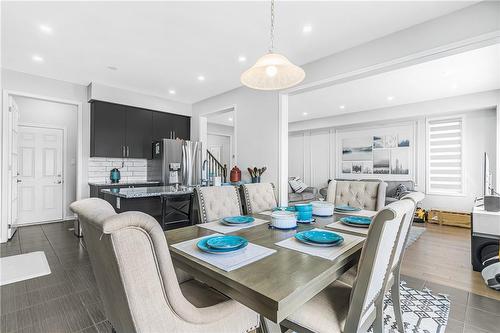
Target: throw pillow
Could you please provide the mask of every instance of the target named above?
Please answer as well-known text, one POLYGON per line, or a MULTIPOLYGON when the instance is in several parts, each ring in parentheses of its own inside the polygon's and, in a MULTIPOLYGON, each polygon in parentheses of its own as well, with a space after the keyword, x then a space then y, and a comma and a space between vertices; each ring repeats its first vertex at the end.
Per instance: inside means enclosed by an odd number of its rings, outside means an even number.
POLYGON ((297 193, 301 193, 309 186, 300 180, 302 179, 295 177, 289 180, 289 184, 294 192, 297 193))
POLYGON ((399 200, 405 195, 408 191, 407 187, 403 184, 399 184, 396 189, 394 197, 399 200))

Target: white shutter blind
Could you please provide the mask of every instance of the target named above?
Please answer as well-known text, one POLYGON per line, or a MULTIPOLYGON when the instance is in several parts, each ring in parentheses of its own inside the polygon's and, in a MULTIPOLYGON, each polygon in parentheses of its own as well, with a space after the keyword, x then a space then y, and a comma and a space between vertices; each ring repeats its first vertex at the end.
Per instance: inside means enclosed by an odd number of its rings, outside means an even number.
POLYGON ((431 194, 460 195, 464 193, 463 145, 463 117, 454 117, 456 118, 436 119, 428 119, 427 124, 427 192, 431 194))

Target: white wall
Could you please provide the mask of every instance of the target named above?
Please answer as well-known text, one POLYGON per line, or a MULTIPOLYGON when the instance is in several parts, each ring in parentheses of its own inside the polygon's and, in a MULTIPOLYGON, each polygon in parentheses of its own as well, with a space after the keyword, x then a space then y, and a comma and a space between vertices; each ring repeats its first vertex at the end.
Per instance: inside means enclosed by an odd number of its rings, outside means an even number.
POLYGON ((277 183, 278 177, 278 92, 267 92, 252 90, 246 87, 242 87, 214 97, 195 103, 193 107, 192 129, 191 134, 194 139, 199 137, 199 116, 229 108, 235 106, 237 132, 235 136, 237 155, 237 163, 242 172, 242 178, 247 180, 251 179, 245 169, 250 166, 267 166, 267 170, 261 181, 277 183))
POLYGON ((425 191, 425 121, 426 117, 457 114, 465 114, 465 169, 466 195, 462 197, 439 196, 435 195, 428 196, 424 202, 425 208, 445 209, 459 211, 470 211, 474 198, 482 193, 481 172, 482 154, 486 151, 490 155, 491 170, 497 170, 496 161, 497 149, 495 140, 497 132, 497 116, 496 107, 498 91, 476 94, 472 96, 464 96, 377 110, 366 111, 357 113, 290 124, 289 143, 289 175, 300 176, 310 185, 320 187, 325 186, 328 179, 337 177, 335 146, 335 136, 336 130, 360 130, 366 128, 380 126, 391 126, 410 122, 414 122, 416 130, 416 169, 415 180, 421 191, 425 191), (303 130, 309 125, 309 129, 303 130))
POLYGON ((149 95, 133 91, 108 86, 93 82, 88 86, 88 100, 97 100, 132 106, 154 110, 189 116, 192 116, 191 104, 177 102, 157 96, 149 95))
POLYGON ((76 168, 77 152, 77 106, 52 102, 30 98, 22 97, 15 97, 14 99, 19 108, 21 125, 24 124, 52 126, 65 128, 66 142, 66 149, 64 157, 64 183, 66 198, 63 207, 65 207, 64 218, 71 217, 74 215, 69 209, 69 204, 76 200, 76 190, 77 172, 76 168))
POLYGON ((207 122, 207 133, 212 133, 226 135, 233 135, 234 129, 234 127, 220 124, 215 123, 207 122))

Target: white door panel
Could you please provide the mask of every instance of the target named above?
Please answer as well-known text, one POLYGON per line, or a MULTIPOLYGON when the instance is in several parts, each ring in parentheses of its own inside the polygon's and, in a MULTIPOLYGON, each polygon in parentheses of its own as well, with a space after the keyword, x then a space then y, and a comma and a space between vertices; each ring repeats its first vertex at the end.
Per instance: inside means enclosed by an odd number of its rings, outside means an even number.
POLYGON ((19 147, 19 182, 19 223, 26 223, 55 220, 63 219, 63 186, 62 182, 63 160, 63 131, 59 129, 44 128, 27 126, 20 126, 19 147))
POLYGON ((9 196, 10 206, 8 210, 8 238, 10 239, 15 232, 18 221, 18 157, 19 153, 18 148, 19 124, 20 113, 17 105, 12 97, 9 97, 9 130, 10 134, 9 141, 9 174, 10 178, 9 187, 9 196))

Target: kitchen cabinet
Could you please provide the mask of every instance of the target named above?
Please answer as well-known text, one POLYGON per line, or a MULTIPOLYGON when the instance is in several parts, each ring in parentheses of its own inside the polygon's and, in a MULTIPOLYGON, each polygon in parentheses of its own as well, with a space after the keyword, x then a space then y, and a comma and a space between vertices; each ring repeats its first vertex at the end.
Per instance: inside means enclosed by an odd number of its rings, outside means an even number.
POLYGON ((100 101, 91 101, 91 140, 90 157, 143 158, 151 158, 152 148, 152 142, 164 138, 178 138, 186 140, 190 140, 190 117, 129 106, 100 101))
POLYGON ((121 105, 97 101, 91 104, 91 138, 90 157, 115 157, 119 158, 125 156, 126 124, 126 115, 124 107, 121 105))
POLYGON ((177 138, 186 140, 190 140, 190 117, 162 112, 153 112, 153 137, 154 141, 159 140, 165 138, 170 139, 170 138, 174 139, 177 138))

